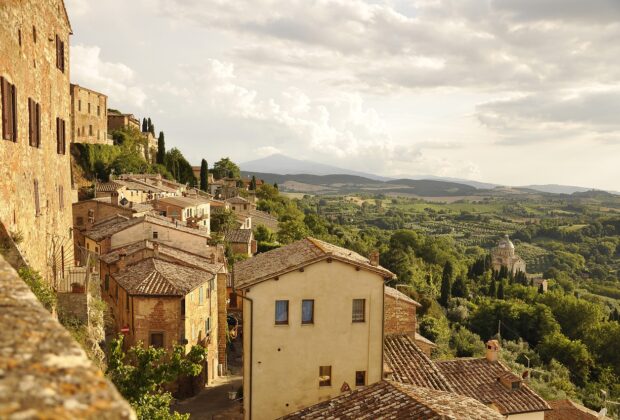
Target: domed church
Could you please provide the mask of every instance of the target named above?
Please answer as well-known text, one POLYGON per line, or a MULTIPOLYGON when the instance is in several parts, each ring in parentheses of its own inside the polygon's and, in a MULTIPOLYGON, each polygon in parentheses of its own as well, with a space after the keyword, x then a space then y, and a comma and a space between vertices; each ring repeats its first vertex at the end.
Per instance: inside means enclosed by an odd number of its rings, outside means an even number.
POLYGON ((499 271, 505 265, 510 273, 515 274, 519 271, 526 272, 526 264, 524 260, 515 253, 515 246, 506 234, 499 242, 497 246, 491 251, 492 259, 492 266, 495 271, 499 271))

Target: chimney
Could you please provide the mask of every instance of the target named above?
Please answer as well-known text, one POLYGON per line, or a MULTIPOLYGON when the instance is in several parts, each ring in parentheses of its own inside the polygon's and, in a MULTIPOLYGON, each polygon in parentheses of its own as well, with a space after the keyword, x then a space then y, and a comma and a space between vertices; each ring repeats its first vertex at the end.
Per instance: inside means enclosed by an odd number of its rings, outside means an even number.
POLYGON ((496 340, 489 340, 486 344, 486 359, 491 362, 494 362, 498 360, 499 350, 500 352, 500 346, 498 341, 496 340))
POLYGON ((124 270, 126 266, 126 254, 124 250, 122 250, 119 254, 119 259, 117 263, 117 266, 119 270, 120 271, 124 270))
POLYGON ((111 193, 111 204, 117 206, 119 205, 119 193, 115 191, 111 193))
POLYGON ((159 243, 155 242, 153 244, 153 249, 154 257, 157 258, 159 257, 159 243))
POLYGON ((376 267, 377 266, 379 265, 379 253, 377 250, 373 250, 375 251, 372 251, 369 258, 370 262, 371 265, 376 267))

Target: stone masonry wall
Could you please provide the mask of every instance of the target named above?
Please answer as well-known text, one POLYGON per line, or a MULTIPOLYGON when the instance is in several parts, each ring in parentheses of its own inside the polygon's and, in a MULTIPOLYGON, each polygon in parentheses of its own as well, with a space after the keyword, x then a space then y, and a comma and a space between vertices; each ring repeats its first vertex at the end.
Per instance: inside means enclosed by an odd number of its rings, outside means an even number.
MULTIPOLYGON (((73 263, 73 248, 71 232, 71 188, 69 144, 70 138, 69 51, 69 36, 70 28, 63 3, 59 0, 3 0, 0 4, 0 75, 17 87, 17 142, 0 139, 0 221, 11 234, 21 236, 18 246, 30 266, 52 283, 54 272, 58 276, 73 263), (41 132, 40 147, 29 146, 29 97, 41 105, 41 132), (67 153, 57 154, 56 117, 62 118, 66 123, 67 153), (56 67, 56 35, 65 43, 64 55, 65 65, 64 73, 56 67), (37 180, 40 200, 40 215, 35 212, 35 180, 37 180)), ((3 124, 0 118, 0 133, 3 124)))
POLYGON ((385 296, 384 311, 384 331, 386 335, 397 333, 414 335, 416 331, 416 308, 415 304, 399 299, 393 297, 386 294, 385 296))
POLYGON ((88 359, 85 353, 69 334, 43 307, 10 266, 0 256, 0 331, 0 418, 47 418, 68 419, 72 418, 89 419, 136 419, 131 408, 114 387, 88 359))
POLYGON ((71 133, 71 141, 77 143, 104 144, 114 144, 107 139, 108 128, 107 125, 107 96, 103 94, 72 84, 71 87, 71 108, 72 112, 71 133))

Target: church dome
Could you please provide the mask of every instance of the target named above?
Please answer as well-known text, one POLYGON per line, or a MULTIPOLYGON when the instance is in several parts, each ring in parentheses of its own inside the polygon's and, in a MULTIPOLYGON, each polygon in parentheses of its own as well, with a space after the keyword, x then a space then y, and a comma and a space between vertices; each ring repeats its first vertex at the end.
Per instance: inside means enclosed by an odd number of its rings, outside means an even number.
POLYGON ((498 247, 501 249, 508 249, 513 250, 515 249, 514 245, 507 234, 499 241, 498 247))

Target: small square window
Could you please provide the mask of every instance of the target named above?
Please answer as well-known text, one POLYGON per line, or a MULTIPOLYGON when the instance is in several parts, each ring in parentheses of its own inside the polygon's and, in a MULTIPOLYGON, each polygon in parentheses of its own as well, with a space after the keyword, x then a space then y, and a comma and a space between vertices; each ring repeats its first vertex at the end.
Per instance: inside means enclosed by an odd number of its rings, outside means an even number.
POLYGON ((314 322, 314 300, 302 300, 302 324, 313 324, 314 322))
POLYGON ((150 345, 155 348, 163 348, 164 346, 164 337, 163 333, 151 333, 150 336, 150 345))
POLYGON ((275 306, 275 321, 276 325, 288 325, 288 316, 289 300, 277 300, 275 306))
POLYGON ((365 322, 365 299, 353 299, 352 312, 352 322, 365 322))
POLYGON ((364 371, 356 371, 355 376, 355 385, 358 386, 365 386, 366 384, 366 372, 364 371))
POLYGON ((331 386, 331 377, 332 375, 331 370, 331 366, 320 366, 319 371, 319 386, 322 387, 327 386, 331 386))
POLYGON ((158 239, 158 232, 156 231, 155 230, 152 234, 153 239, 158 239))

